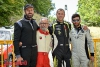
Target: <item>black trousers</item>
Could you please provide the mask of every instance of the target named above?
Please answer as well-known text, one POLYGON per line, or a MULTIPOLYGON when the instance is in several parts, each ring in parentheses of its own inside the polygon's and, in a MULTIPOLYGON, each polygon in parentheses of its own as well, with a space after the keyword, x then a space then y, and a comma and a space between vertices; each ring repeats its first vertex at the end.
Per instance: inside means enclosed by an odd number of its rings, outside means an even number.
POLYGON ((21 55, 24 61, 26 60, 27 61, 27 65, 21 65, 18 67, 36 67, 37 62, 36 64, 37 60, 37 47, 25 47, 20 49, 21 51, 21 55))
POLYGON ((53 61, 55 57, 57 61, 57 67, 62 67, 62 64, 64 63, 61 63, 65 61, 66 65, 63 66, 66 67, 71 67, 70 60, 71 56, 71 52, 70 51, 66 51, 58 48, 54 50, 52 54, 53 57, 53 61))

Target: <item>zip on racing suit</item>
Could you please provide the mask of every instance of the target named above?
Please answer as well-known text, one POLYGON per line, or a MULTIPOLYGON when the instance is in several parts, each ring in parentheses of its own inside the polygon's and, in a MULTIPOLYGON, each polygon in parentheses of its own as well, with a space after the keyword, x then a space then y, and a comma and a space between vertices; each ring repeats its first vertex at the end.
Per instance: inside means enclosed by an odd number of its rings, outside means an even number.
POLYGON ((92 39, 90 33, 89 28, 88 30, 84 30, 83 31, 82 26, 81 26, 77 28, 74 28, 71 30, 69 35, 70 35, 72 47, 72 59, 73 67, 80 67, 80 65, 83 67, 88 67, 89 59, 88 46, 89 48, 89 49, 91 56, 94 56, 94 47, 92 39))
MULTIPOLYGON (((56 58, 58 63, 57 64, 58 66, 56 67, 62 67, 62 61, 65 61, 66 63, 66 67, 70 67, 70 63, 71 53, 69 46, 69 26, 67 22, 59 23, 61 22, 57 21, 54 23, 53 24, 51 27, 51 29, 53 36, 53 42, 54 40, 53 45, 53 51, 52 56, 53 54, 53 59, 56 58)), ((49 31, 50 31, 50 30, 49 29, 49 31)))

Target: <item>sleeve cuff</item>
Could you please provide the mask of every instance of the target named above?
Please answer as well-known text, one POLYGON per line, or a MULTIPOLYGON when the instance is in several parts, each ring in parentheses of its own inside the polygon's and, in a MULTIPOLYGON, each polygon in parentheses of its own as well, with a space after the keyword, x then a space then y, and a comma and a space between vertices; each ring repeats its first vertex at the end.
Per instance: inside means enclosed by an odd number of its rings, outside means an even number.
POLYGON ((93 55, 94 57, 94 53, 90 53, 92 57, 93 55))
POLYGON ((16 55, 16 58, 22 57, 20 55, 16 55))

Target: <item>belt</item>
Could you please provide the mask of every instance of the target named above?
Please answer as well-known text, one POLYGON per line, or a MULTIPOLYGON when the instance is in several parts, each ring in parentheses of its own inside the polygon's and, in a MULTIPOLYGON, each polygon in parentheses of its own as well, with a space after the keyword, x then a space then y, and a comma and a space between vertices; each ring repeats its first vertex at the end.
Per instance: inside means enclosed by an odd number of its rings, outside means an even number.
POLYGON ((48 55, 48 53, 46 52, 38 52, 38 55, 48 55))
POLYGON ((33 45, 35 46, 31 46, 33 47, 37 47, 37 45, 33 45))
POLYGON ((34 46, 22 46, 22 48, 31 47, 37 47, 37 45, 32 45, 34 46))

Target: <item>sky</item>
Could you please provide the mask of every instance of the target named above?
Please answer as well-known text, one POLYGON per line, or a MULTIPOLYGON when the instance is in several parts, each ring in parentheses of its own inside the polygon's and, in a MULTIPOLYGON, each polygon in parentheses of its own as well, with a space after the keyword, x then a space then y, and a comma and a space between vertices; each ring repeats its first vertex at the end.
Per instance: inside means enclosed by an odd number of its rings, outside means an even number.
POLYGON ((51 15, 54 16, 55 16, 57 9, 61 8, 65 9, 65 5, 67 5, 67 10, 65 10, 65 20, 71 22, 71 18, 72 14, 74 14, 76 12, 77 8, 78 0, 52 0, 52 3, 55 3, 55 7, 54 11, 51 12, 51 15))

